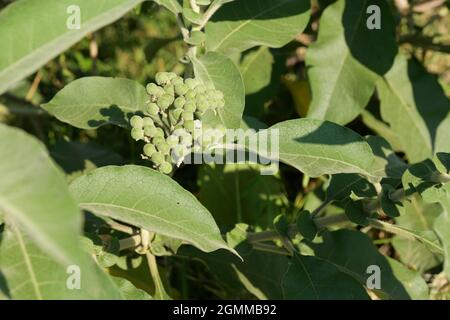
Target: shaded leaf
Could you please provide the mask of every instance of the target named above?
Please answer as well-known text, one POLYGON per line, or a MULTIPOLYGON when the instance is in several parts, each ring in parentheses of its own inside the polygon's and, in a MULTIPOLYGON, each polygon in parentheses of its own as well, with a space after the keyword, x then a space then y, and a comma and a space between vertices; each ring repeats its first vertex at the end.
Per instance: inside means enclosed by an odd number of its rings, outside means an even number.
POLYGON ((57 93, 53 99, 42 107, 61 121, 65 122, 73 126, 84 129, 93 129, 108 124, 113 124, 125 127, 128 127, 128 119, 135 113, 143 110, 148 99, 148 96, 144 87, 135 81, 121 78, 89 77, 85 77, 72 82, 57 93))
POLYGON ((143 1, 141 0, 106 0, 99 3, 88 0, 79 0, 75 2, 71 0, 49 0, 45 1, 33 0, 16 1, 0 12, 0 41, 5 49, 0 51, 0 94, 9 89, 12 85, 36 71, 48 61, 67 49, 80 40, 87 34, 96 30, 116 20, 143 1), (81 29, 69 29, 67 25, 70 16, 75 12, 67 9, 73 5, 77 5, 80 11, 81 29), (20 37, 14 36, 20 33, 20 37))
POLYGON ((216 89, 223 92, 225 101, 225 107, 218 111, 218 117, 209 112, 203 116, 202 120, 211 125, 220 123, 229 128, 239 128, 245 104, 245 89, 242 77, 236 65, 228 57, 216 52, 210 52, 198 58, 191 57, 196 77, 200 78, 204 82, 212 82, 216 89))
POLYGON ((362 285, 366 285, 367 280, 370 275, 367 271, 368 266, 375 265, 379 267, 381 271, 381 289, 376 289, 377 294, 386 299, 409 299, 410 297, 404 285, 397 279, 386 258, 380 254, 369 238, 364 234, 358 231, 344 230, 337 230, 339 231, 328 232, 323 235, 324 239, 323 243, 319 244, 309 244, 317 257, 321 258, 337 266, 343 272, 350 275, 362 285))
POLYGON ((0 249, 0 269, 5 281, 0 283, 0 297, 3 293, 6 298, 24 300, 39 300, 44 299, 48 300, 73 299, 124 299, 110 277, 106 274, 86 255, 71 264, 60 263, 52 258, 44 251, 36 246, 33 240, 15 226, 3 234, 0 249), (80 285, 79 289, 71 287, 76 281, 72 282, 71 276, 75 276, 80 275, 80 285))
POLYGON ((414 60, 409 60, 399 53, 392 68, 376 86, 381 100, 381 113, 383 120, 387 122, 399 141, 402 149, 412 163, 420 161, 433 156, 436 151, 450 151, 448 140, 450 133, 450 103, 435 77, 429 74, 414 60))
POLYGON ((370 175, 369 171, 373 161, 374 157, 369 145, 364 140, 361 136, 349 129, 330 122, 304 118, 285 121, 277 124, 266 130, 259 131, 256 135, 260 144, 257 150, 250 150, 258 153, 263 156, 270 157, 279 142, 279 160, 292 166, 312 177, 316 177, 325 174, 348 173, 361 173, 370 175), (275 143, 273 139, 278 133, 278 141, 275 143))
POLYGON ((352 277, 342 272, 334 265, 324 260, 311 256, 303 256, 296 253, 292 258, 288 270, 283 279, 283 288, 284 298, 288 299, 315 300, 341 299, 344 300, 367 300, 369 298, 363 287, 352 277))
POLYGON ((95 214, 109 217, 173 238, 192 244, 207 252, 222 249, 230 250, 221 237, 220 232, 209 212, 196 200, 194 196, 185 190, 169 177, 149 168, 130 165, 121 167, 110 166, 97 169, 76 180, 71 184, 70 189, 82 209, 90 211, 95 214))
POLYGON ((74 200, 70 196, 63 174, 54 164, 46 151, 45 146, 32 137, 20 130, 0 124, 0 210, 6 218, 23 228, 36 243, 59 262, 70 263, 78 260, 80 255, 78 235, 81 234, 82 222, 81 215, 74 200))
POLYGON ((250 1, 242 0, 238 0, 224 6, 217 12, 206 26, 206 46, 208 51, 218 51, 229 54, 235 51, 243 51, 258 45, 264 45, 270 47, 281 47, 294 39, 296 35, 300 33, 305 29, 310 17, 310 6, 309 1, 285 0, 254 0, 250 1))
POLYGON ((213 215, 220 226, 232 226, 237 222, 241 222, 266 228, 272 225, 272 221, 277 214, 287 206, 287 201, 282 183, 278 177, 270 175, 261 175, 262 166, 254 164, 230 164, 223 165, 205 164, 200 168, 198 175, 198 182, 200 189, 199 198, 202 203, 213 215))
POLYGON ((376 81, 389 70, 397 52, 397 46, 395 40, 395 28, 388 4, 382 0, 367 0, 361 1, 339 0, 327 7, 321 17, 318 39, 308 50, 306 60, 312 93, 312 100, 308 113, 308 117, 331 121, 341 124, 346 124, 358 116, 366 106, 375 89, 376 81), (371 30, 365 25, 369 16, 366 12, 369 5, 377 5, 381 10, 381 30, 371 30))

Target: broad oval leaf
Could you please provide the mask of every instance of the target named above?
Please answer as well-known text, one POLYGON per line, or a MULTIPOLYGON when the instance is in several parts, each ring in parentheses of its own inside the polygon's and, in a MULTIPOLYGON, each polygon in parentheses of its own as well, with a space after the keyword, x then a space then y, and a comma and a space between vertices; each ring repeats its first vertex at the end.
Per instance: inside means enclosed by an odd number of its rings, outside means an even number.
POLYGON ((0 95, 18 81, 31 74, 47 62, 80 40, 87 34, 115 21, 138 4, 144 0, 105 0, 100 2, 88 0, 48 0, 44 1, 38 0, 21 0, 13 3, 0 12, 0 42, 3 48, 0 52, 0 95), (69 27, 78 11, 81 23, 79 29, 69 27))
POLYGON ((110 166, 97 169, 74 181, 69 188, 78 202, 80 207, 95 214, 106 216, 173 238, 192 244, 204 251, 209 252, 219 249, 233 250, 228 247, 221 237, 220 232, 210 213, 197 200, 192 194, 185 190, 169 177, 149 168, 131 165, 122 167, 110 166))
POLYGON ((271 80, 272 72, 272 64, 274 63, 274 59, 270 51, 267 47, 262 46, 256 50, 252 51, 244 57, 239 67, 242 75, 245 87, 245 91, 246 95, 257 93, 259 91, 270 84, 271 80))
POLYGON ((148 97, 145 88, 138 83, 132 80, 120 78, 90 77, 86 77, 74 81, 59 91, 49 103, 42 105, 43 108, 60 120, 78 128, 87 129, 91 129, 108 124, 114 124, 125 127, 128 127, 128 118, 133 114, 144 109, 148 97))
POLYGON ((210 52, 198 58, 196 57, 191 57, 196 77, 200 78, 203 82, 212 82, 218 90, 223 91, 225 102, 225 107, 218 111, 218 117, 211 113, 204 115, 204 121, 212 125, 220 123, 229 128, 239 128, 241 121, 245 105, 245 89, 242 77, 236 65, 228 57, 216 52, 210 52))
MULTIPOLYGON (((104 299, 125 299, 122 295, 110 277, 97 267, 94 261, 84 254, 83 259, 77 260, 76 264, 62 264, 50 257, 47 252, 38 247, 32 239, 14 225, 2 234, 2 240, 0 246, 0 276, 2 280, 0 284, 0 298, 26 300, 34 300, 87 299, 91 300, 104 299)), ((56 228, 60 227, 54 222, 56 228)))
POLYGON ((300 1, 296 0, 238 0, 228 4, 224 5, 213 17, 210 22, 206 25, 206 46, 208 51, 219 51, 228 54, 234 51, 243 51, 258 45, 264 45, 270 47, 282 47, 293 39, 306 28, 310 15, 310 2, 304 0, 300 1))
POLYGON ((366 0, 362 1, 346 0, 339 0, 326 8, 321 18, 318 39, 308 50, 306 60, 312 93, 312 99, 308 113, 308 117, 332 121, 341 124, 346 124, 358 116, 366 106, 375 89, 376 81, 390 69, 398 49, 395 40, 395 31, 389 7, 384 0, 366 0), (369 5, 376 5, 381 9, 380 30, 371 30, 366 26, 369 16, 366 12, 369 5))
POLYGON ((348 173, 358 173, 370 175, 369 171, 374 160, 374 156, 369 145, 363 138, 353 131, 345 127, 330 122, 304 118, 300 119, 290 120, 279 123, 266 130, 261 131, 256 134, 259 142, 259 146, 258 150, 250 150, 257 153, 270 156, 274 150, 273 145, 277 140, 272 140, 274 135, 278 134, 279 160, 294 167, 312 177, 316 177, 325 174, 348 173))
POLYGON ((285 299, 318 300, 334 299, 351 300, 368 300, 369 298, 363 286, 357 282, 354 278, 341 271, 333 264, 313 256, 304 256, 296 253, 292 258, 289 268, 283 279, 283 290, 285 299))
MULTIPOLYGON (((417 295, 421 295, 421 291, 426 284, 417 280, 418 284, 419 293, 410 288, 397 279, 396 271, 402 272, 401 266, 395 269, 392 269, 391 263, 382 255, 372 243, 371 239, 364 234, 358 231, 348 230, 336 230, 338 231, 327 232, 323 234, 323 243, 311 243, 310 245, 317 257, 335 265, 343 272, 353 277, 362 285, 366 285, 367 278, 371 275, 367 273, 367 267, 371 265, 375 265, 379 267, 382 275, 380 288, 374 290, 380 298, 398 300, 403 300, 413 298, 417 295)), ((404 275, 408 275, 405 270, 404 275)))
POLYGON ((0 211, 5 215, 6 221, 10 220, 24 229, 37 244, 57 260, 64 263, 72 263, 80 257, 78 235, 81 234, 82 222, 81 215, 75 201, 70 196, 64 176, 51 160, 44 145, 22 131, 0 124, 0 211))
POLYGON ((450 132, 450 102, 434 76, 427 73, 417 61, 409 60, 403 55, 399 54, 396 59, 394 65, 384 78, 377 83, 377 90, 381 99, 380 109, 382 118, 389 126, 399 144, 400 150, 405 152, 410 162, 418 162, 430 157, 438 151, 450 152, 450 146, 448 139, 450 132))

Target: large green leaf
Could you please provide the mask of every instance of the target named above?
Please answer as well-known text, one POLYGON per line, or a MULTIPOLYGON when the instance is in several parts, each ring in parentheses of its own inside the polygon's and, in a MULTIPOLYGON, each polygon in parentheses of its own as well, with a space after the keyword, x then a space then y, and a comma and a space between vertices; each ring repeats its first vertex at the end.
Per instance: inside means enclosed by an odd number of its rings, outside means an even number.
POLYGON ((243 294, 244 289, 259 299, 283 299, 282 280, 284 275, 287 271, 289 260, 288 256, 253 249, 250 243, 246 242, 246 234, 248 226, 244 224, 238 224, 235 229, 227 233, 227 239, 230 246, 234 247, 237 252, 243 257, 242 261, 228 252, 220 251, 206 254, 191 247, 182 248, 178 254, 185 255, 199 259, 204 262, 213 274, 226 289, 232 299, 242 295, 248 299, 248 295, 243 294))
POLYGON ((228 128, 239 128, 245 104, 245 89, 242 77, 236 65, 228 57, 216 52, 210 52, 198 58, 191 57, 193 64, 196 77, 200 78, 203 82, 212 82, 218 90, 223 91, 225 102, 225 107, 218 111, 218 118, 210 112, 204 116, 204 120, 212 125, 220 123, 224 125, 228 128))
POLYGON ((346 124, 358 116, 366 106, 374 91, 376 82, 391 66, 397 51, 395 40, 395 31, 389 7, 384 0, 339 0, 326 8, 321 18, 318 39, 308 50, 306 58, 312 93, 312 99, 308 114, 309 117, 332 121, 341 124, 346 124), (381 10, 381 30, 371 30, 365 25, 369 16, 366 12, 369 5, 378 5, 381 10))
MULTIPOLYGON (((34 241, 14 225, 3 233, 0 245, 0 278, 0 298, 27 300, 56 299, 123 299, 123 297, 110 277, 101 270, 86 254, 72 265, 62 264, 50 257, 46 251, 38 247, 34 241), (80 289, 66 285, 73 283, 71 278, 80 274, 80 289)), ((53 225, 59 228, 56 220, 53 225)))
POLYGON ((359 173, 370 175, 369 171, 374 160, 374 156, 369 145, 361 136, 349 129, 330 122, 304 118, 286 121, 277 124, 266 130, 260 131, 256 134, 260 144, 258 150, 250 150, 270 157, 271 148, 273 148, 272 141, 272 135, 279 134, 279 160, 293 166, 303 172, 312 177, 316 177, 325 174, 348 173, 359 173), (266 136, 268 137, 266 143, 264 140, 266 136))
POLYGON ((429 289, 427 284, 419 272, 412 271, 396 260, 389 257, 386 257, 389 263, 393 273, 396 278, 403 284, 404 288, 408 293, 412 300, 427 300, 429 297, 429 289))
POLYGON ((448 279, 450 279, 450 182, 448 182, 439 188, 431 188, 424 192, 423 195, 425 201, 430 202, 436 205, 437 204, 441 207, 442 211, 440 215, 435 219, 433 227, 439 238, 444 250, 444 254, 445 258, 444 263, 444 270, 446 274, 448 279))
POLYGON ((435 223, 434 228, 440 239, 442 243, 444 248, 445 256, 444 269, 446 273, 448 279, 450 279, 450 212, 449 214, 450 206, 450 200, 447 200, 447 204, 444 211, 441 214, 436 220, 435 223))
POLYGON ((258 45, 264 45, 270 47, 281 47, 294 39, 296 35, 302 32, 305 28, 309 20, 310 14, 310 2, 305 0, 254 0, 250 1, 244 0, 238 0, 226 5, 225 5, 215 14, 210 22, 206 26, 206 46, 209 51, 218 51, 226 53, 230 53, 234 51, 243 51, 258 45))
POLYGON ((49 103, 42 105, 43 108, 55 116, 60 120, 82 129, 90 129, 111 123, 125 127, 128 126, 128 119, 131 114, 144 110, 145 105, 148 98, 145 88, 137 82, 131 80, 118 78, 90 77, 86 77, 77 80, 71 83, 61 90, 55 96, 49 103))
POLYGON ((328 232, 324 234, 323 243, 310 244, 316 256, 321 258, 335 265, 342 271, 355 278, 361 285, 365 285, 370 274, 367 273, 367 267, 371 265, 375 265, 379 267, 381 271, 381 289, 375 290, 381 297, 391 299, 410 299, 406 285, 402 284, 397 278, 386 258, 381 255, 368 237, 364 234, 358 231, 346 230, 337 230, 339 231, 328 232))
POLYGON ((222 249, 230 250, 221 237, 220 232, 210 213, 197 200, 192 194, 185 190, 169 177, 149 168, 131 165, 122 167, 110 166, 97 169, 74 181, 69 188, 82 208, 96 214, 106 216, 173 238, 179 239, 194 245, 207 252, 222 249))
POLYGON ((87 34, 115 21, 144 0, 105 0, 100 2, 88 0, 20 0, 13 3, 0 12, 0 43, 2 43, 2 50, 0 50, 0 95, 18 81, 34 72, 48 61, 67 49, 87 34), (66 24, 70 14, 66 12, 72 4, 80 7, 81 23, 80 29, 69 29, 66 24))
POLYGON ((276 52, 272 53, 267 47, 262 46, 246 53, 240 62, 239 66, 244 82, 246 94, 246 105, 244 114, 260 118, 264 111, 264 106, 266 102, 272 99, 276 94, 280 86, 281 81, 281 77, 286 68, 284 56, 276 52))
POLYGON ((22 131, 0 124, 0 211, 5 215, 6 219, 11 221, 23 228, 38 245, 57 260, 64 263, 72 263, 79 258, 78 237, 81 233, 82 223, 81 215, 74 200, 70 196, 63 174, 51 160, 44 146, 36 140, 22 131))
POLYGON ((274 63, 274 59, 270 51, 267 47, 262 46, 256 50, 252 51, 245 56, 242 61, 239 67, 244 81, 246 95, 253 94, 257 92, 270 84, 271 77, 272 71, 272 64, 274 63))
POLYGON ((444 93, 435 76, 428 74, 416 60, 408 60, 404 55, 398 54, 393 67, 377 85, 381 101, 381 116, 389 125, 391 130, 395 133, 397 140, 400 144, 401 150, 405 152, 411 163, 418 162, 432 156, 435 152, 444 151, 450 151, 450 145, 447 140, 450 135, 450 102, 444 93))
MULTIPOLYGON (((401 216, 396 218, 396 225, 425 234, 433 241, 439 241, 433 231, 433 226, 442 211, 438 204, 427 204, 422 201, 419 196, 415 195, 409 201, 405 201, 401 216)), ((441 255, 433 251, 425 244, 416 240, 399 236, 395 236, 393 240, 393 245, 403 263, 415 270, 423 272, 439 265, 442 261, 441 255)))
POLYGON ((292 258, 289 268, 284 277, 283 282, 283 286, 284 298, 289 299, 314 300, 341 299, 360 300, 365 300, 369 298, 363 286, 358 283, 354 278, 341 271, 334 265, 324 260, 311 256, 306 256, 295 254, 292 258))

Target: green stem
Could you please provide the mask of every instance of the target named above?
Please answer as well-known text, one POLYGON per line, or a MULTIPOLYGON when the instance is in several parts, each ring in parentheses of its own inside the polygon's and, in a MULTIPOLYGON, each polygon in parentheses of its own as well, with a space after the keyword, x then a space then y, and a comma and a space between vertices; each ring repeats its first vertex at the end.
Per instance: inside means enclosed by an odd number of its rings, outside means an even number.
POLYGON ((421 236, 414 233, 407 229, 388 223, 379 220, 373 219, 368 219, 370 225, 375 228, 381 230, 394 234, 410 239, 414 239, 426 244, 431 247, 438 251, 439 253, 443 254, 444 252, 443 248, 431 241, 421 236))
POLYGON ((155 286, 155 293, 153 298, 157 299, 158 300, 164 300, 169 298, 169 297, 164 288, 158 269, 156 259, 154 255, 147 251, 146 256, 149 268, 153 282, 155 286))
POLYGON ((260 251, 277 254, 288 256, 291 256, 292 254, 284 249, 273 245, 271 245, 260 243, 254 243, 253 245, 253 249, 260 251))

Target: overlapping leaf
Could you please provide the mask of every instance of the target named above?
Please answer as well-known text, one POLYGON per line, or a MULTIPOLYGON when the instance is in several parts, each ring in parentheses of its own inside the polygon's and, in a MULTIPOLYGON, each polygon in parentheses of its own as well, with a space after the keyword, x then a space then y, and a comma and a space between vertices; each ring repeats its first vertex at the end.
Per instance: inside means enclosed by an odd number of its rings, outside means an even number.
POLYGON ((143 110, 148 99, 145 88, 137 82, 131 80, 118 78, 90 77, 86 77, 77 80, 71 83, 61 90, 55 96, 49 103, 41 106, 60 120, 78 128, 89 129, 96 128, 103 125, 110 124, 116 124, 124 127, 128 126, 128 119, 132 114, 143 110))
POLYGON ((312 100, 308 113, 309 117, 331 121, 341 124, 346 124, 359 115, 366 106, 375 89, 376 80, 390 69, 397 51, 395 40, 395 30, 389 7, 385 1, 377 0, 354 1, 350 0, 340 0, 327 7, 322 15, 317 42, 310 46, 306 58, 306 62, 309 67, 308 71, 312 92, 312 100), (380 9, 381 29, 370 30, 366 25, 369 16, 366 12, 369 5, 377 5, 380 9))
MULTIPOLYGON (((381 115, 384 121, 388 123, 390 128, 401 147, 401 151, 405 152, 410 162, 415 163, 430 157, 437 152, 450 151, 448 140, 450 133, 450 103, 435 77, 425 72, 421 66, 415 60, 409 60, 399 53, 392 68, 377 85, 381 101, 381 115)), ((391 138, 386 135, 387 140, 391 138)))
POLYGON ((209 212, 195 198, 192 194, 185 190, 169 177, 149 168, 132 165, 120 167, 110 166, 97 169, 76 180, 71 184, 70 189, 80 207, 95 214, 106 216, 173 238, 179 239, 194 245, 207 252, 222 249, 231 250, 222 239, 218 228, 209 212))
POLYGON ((11 4, 0 13, 0 43, 2 43, 2 50, 0 50, 0 94, 4 92, 15 83, 34 72, 48 61, 67 49, 90 32, 94 31, 116 20, 144 0, 106 0, 99 3, 91 0, 48 0, 44 1, 36 0, 20 0, 11 4), (69 7, 76 5, 79 9, 81 24, 79 29, 68 29, 68 20, 75 11, 69 11, 69 7))
POLYGON ((211 113, 207 114, 203 117, 204 121, 212 125, 220 123, 229 128, 239 128, 245 104, 245 89, 242 77, 237 67, 228 57, 216 52, 210 52, 198 58, 191 57, 196 77, 205 82, 212 82, 218 90, 223 91, 225 102, 225 107, 218 111, 218 117, 211 113))
MULTIPOLYGON (((370 175, 369 171, 374 160, 374 156, 370 147, 366 141, 356 133, 349 129, 330 122, 304 118, 306 119, 301 119, 291 120, 279 123, 266 130, 261 131, 256 134, 259 144, 258 150, 251 150, 269 158, 276 149, 278 141, 273 137, 278 136, 279 146, 279 160, 293 166, 303 172, 312 177, 316 177, 324 174, 347 173, 360 173, 370 175)), ((249 139, 254 139, 251 135, 249 139)))
POLYGON ((295 38, 295 36, 304 30, 309 20, 310 14, 310 5, 309 1, 285 0, 254 0, 250 1, 242 0, 238 0, 225 5, 214 15, 212 20, 206 26, 206 46, 209 51, 219 51, 227 54, 236 51, 243 51, 258 45, 264 45, 270 47, 280 47, 286 44, 295 38))

